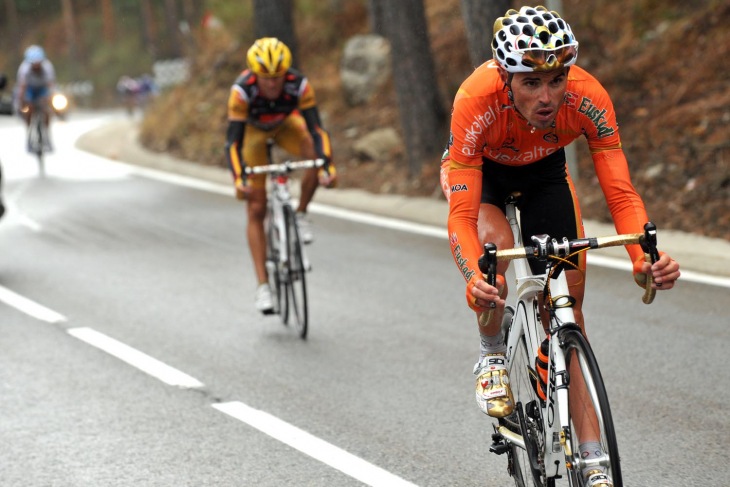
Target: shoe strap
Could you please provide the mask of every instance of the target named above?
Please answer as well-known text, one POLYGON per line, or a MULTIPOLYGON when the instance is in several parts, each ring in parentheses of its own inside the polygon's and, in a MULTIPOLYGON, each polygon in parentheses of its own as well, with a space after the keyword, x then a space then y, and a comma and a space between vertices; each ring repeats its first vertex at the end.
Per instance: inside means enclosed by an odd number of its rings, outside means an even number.
POLYGON ((506 369, 506 360, 505 355, 501 354, 490 354, 481 358, 477 363, 474 368, 474 375, 480 375, 485 372, 490 371, 497 371, 506 369))

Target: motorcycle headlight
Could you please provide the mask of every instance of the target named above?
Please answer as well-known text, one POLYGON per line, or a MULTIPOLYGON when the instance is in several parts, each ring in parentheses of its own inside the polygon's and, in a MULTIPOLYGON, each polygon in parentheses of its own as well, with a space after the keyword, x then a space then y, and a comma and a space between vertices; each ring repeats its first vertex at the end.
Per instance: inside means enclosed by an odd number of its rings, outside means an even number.
POLYGON ((60 93, 55 93, 52 98, 52 104, 53 108, 57 111, 61 111, 65 110, 68 106, 68 100, 66 96, 60 93))

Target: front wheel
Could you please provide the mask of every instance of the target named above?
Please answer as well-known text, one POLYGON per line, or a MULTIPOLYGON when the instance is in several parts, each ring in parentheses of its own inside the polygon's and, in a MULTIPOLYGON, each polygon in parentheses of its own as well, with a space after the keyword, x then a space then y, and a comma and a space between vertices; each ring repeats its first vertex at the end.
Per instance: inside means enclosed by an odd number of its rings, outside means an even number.
POLYGON ((565 330, 565 332, 560 336, 566 359, 566 366, 570 374, 569 408, 571 420, 568 435, 571 456, 565 458, 569 465, 577 465, 586 467, 568 470, 572 486, 582 486, 584 482, 583 471, 595 468, 602 470, 612 478, 614 487, 622 487, 623 485, 617 441, 606 389, 594 353, 584 335, 578 329, 565 330), (580 454, 579 445, 588 441, 596 441, 600 444, 603 454, 598 465, 584 464, 580 454), (581 431, 583 438, 579 437, 577 430, 581 431))
MULTIPOLYGON (((41 115, 34 113, 31 117, 30 124, 28 128, 28 140, 27 142, 29 150, 37 157, 39 166, 39 172, 42 176, 45 172, 44 163, 44 146, 47 136, 41 115)), ((34 110, 38 110, 37 106, 34 110)))
POLYGON ((274 219, 273 212, 269 206, 266 217, 267 239, 266 266, 270 288, 273 294, 274 308, 272 313, 283 315, 288 312, 288 304, 285 284, 282 278, 282 268, 280 256, 281 241, 278 228, 274 219))
POLYGON ((288 291, 291 308, 290 312, 293 316, 297 331, 302 339, 306 338, 308 330, 308 305, 306 281, 306 270, 301 240, 296 223, 294 211, 290 206, 286 206, 285 212, 288 252, 287 270, 288 276, 288 291))

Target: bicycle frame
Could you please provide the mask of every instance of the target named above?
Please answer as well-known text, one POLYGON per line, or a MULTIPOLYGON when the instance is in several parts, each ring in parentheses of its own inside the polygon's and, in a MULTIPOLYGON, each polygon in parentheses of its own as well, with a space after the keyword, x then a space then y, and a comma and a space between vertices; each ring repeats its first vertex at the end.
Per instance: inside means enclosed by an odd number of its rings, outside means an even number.
MULTIPOLYGON (((516 396, 516 418, 520 433, 516 433, 515 418, 500 420, 491 450, 496 453, 510 452, 510 473, 517 476, 517 485, 525 483, 525 471, 516 472, 515 465, 528 468, 537 485, 553 485, 554 480, 567 474, 569 483, 582 485, 582 472, 588 468, 610 467, 621 486, 620 462, 610 456, 618 456, 610 410, 595 358, 575 319, 565 271, 554 267, 553 257, 548 257, 549 264, 544 274, 533 274, 526 257, 531 254, 524 248, 514 198, 507 202, 505 213, 513 234, 515 249, 502 251, 502 258, 514 260, 517 294, 517 305, 507 333, 506 356, 511 378, 518 381, 516 396), (570 376, 567 357, 573 351, 572 359, 580 369, 579 377, 573 378, 585 383, 585 407, 592 406, 599 432, 607 432, 607 447, 599 457, 584 461, 577 447, 581 440, 572 422, 569 405, 570 376), (533 380, 538 380, 535 366, 538 348, 547 335, 551 336, 548 351, 548 374, 546 400, 538 400, 533 380), (549 323, 542 322, 540 301, 547 298, 540 293, 547 294, 549 323), (516 448, 522 449, 526 454, 517 456, 516 448)), ((533 237, 538 248, 553 249, 534 254, 567 256, 571 251, 630 243, 641 243, 650 261, 656 254, 655 227, 650 222, 645 228, 645 234, 628 235, 558 242, 546 236, 533 237)), ((485 246, 486 265, 480 258, 480 267, 490 281, 496 274, 497 251, 493 244, 485 246)), ((648 289, 643 301, 648 304, 653 300, 653 290, 648 289)))
MULTIPOLYGON (((270 178, 271 184, 271 195, 269 199, 269 203, 271 208, 272 221, 268 223, 275 226, 279 236, 281 244, 279 251, 279 262, 283 264, 289 261, 289 248, 285 226, 284 213, 284 207, 292 207, 291 203, 292 199, 289 183, 289 176, 284 172, 271 172, 270 178)), ((310 264, 305 249, 302 247, 302 257, 305 269, 310 269, 310 264)))
MULTIPOLYGON (((570 432, 568 408, 568 391, 566 363, 562 348, 553 345, 557 340, 551 340, 549 354, 552 366, 549 371, 547 399, 541 406, 540 414, 544 422, 544 469, 547 478, 563 475, 566 454, 564 450, 566 432, 570 432)), ((545 289, 547 274, 533 275, 526 259, 516 259, 514 263, 517 293, 517 304, 507 343, 507 361, 511 361, 523 334, 526 340, 529 363, 534 364, 537 351, 546 334, 540 318, 539 294, 545 289)), ((556 319, 551 319, 549 326, 550 333, 556 333, 561 323, 575 323, 574 313, 570 307, 556 309, 556 319)), ((522 238, 514 204, 507 204, 506 215, 512 229, 515 247, 522 247, 522 238)), ((568 287, 564 271, 551 281, 551 288, 555 296, 564 296, 568 294, 568 287)), ((502 425, 496 429, 511 443, 526 450, 524 439, 502 425)))

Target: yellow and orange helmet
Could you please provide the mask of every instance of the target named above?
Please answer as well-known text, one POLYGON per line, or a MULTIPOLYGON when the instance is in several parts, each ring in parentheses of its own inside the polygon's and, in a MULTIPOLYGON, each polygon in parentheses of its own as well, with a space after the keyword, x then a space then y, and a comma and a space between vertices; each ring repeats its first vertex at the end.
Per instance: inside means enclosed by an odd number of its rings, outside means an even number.
POLYGON ((282 42, 278 39, 273 37, 265 37, 256 40, 247 53, 247 64, 250 70, 261 77, 276 77, 284 75, 292 63, 292 57, 290 49, 282 42))

